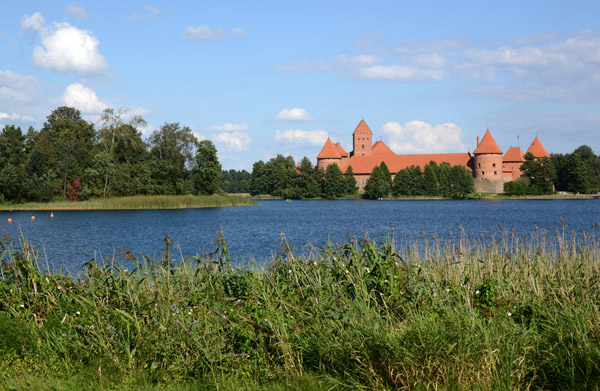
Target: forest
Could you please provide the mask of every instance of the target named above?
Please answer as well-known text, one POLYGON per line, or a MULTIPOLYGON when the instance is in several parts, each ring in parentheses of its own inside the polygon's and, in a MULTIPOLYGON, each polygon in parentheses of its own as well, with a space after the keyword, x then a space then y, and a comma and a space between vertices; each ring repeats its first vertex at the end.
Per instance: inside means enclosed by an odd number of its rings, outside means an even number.
POLYGON ((98 122, 98 127, 82 119, 80 111, 71 107, 62 106, 52 111, 41 129, 37 131, 31 127, 24 135, 20 128, 13 125, 6 125, 0 134, 0 202, 45 202, 53 199, 86 200, 90 198, 143 195, 213 194, 218 190, 222 171, 214 144, 209 140, 199 141, 188 127, 175 123, 166 123, 152 133, 147 141, 143 140, 140 128, 146 124, 140 116, 126 116, 126 110, 105 109, 98 122))

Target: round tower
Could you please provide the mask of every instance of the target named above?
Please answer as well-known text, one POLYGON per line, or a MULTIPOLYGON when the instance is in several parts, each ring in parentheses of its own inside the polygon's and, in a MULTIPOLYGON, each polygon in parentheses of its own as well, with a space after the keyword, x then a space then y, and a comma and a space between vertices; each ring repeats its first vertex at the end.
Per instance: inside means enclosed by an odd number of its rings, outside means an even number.
POLYGON ((488 129, 480 142, 478 141, 477 147, 473 153, 473 175, 475 179, 488 179, 501 178, 503 177, 502 156, 502 151, 499 147, 488 129))

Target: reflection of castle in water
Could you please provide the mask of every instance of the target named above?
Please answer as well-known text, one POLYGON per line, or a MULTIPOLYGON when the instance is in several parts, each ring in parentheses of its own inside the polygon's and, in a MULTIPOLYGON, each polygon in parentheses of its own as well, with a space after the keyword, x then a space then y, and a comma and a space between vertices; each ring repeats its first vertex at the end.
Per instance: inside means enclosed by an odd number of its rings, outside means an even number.
MULTIPOLYGON (((423 167, 432 161, 438 164, 446 162, 452 165, 462 165, 472 172, 475 182, 476 192, 502 192, 504 182, 513 181, 521 176, 520 166, 524 161, 524 154, 519 147, 512 147, 504 154, 495 141, 490 131, 486 131, 481 141, 477 137, 477 146, 473 153, 415 154, 396 155, 382 140, 373 143, 372 132, 364 120, 361 120, 353 133, 353 150, 349 153, 344 150, 339 143, 334 144, 329 137, 317 157, 317 168, 326 168, 329 164, 336 163, 344 172, 350 164, 356 178, 358 186, 362 189, 375 166, 385 162, 393 176, 399 171, 413 165, 423 167)), ((536 137, 526 152, 531 153, 536 157, 549 157, 549 155, 537 137, 536 137)))

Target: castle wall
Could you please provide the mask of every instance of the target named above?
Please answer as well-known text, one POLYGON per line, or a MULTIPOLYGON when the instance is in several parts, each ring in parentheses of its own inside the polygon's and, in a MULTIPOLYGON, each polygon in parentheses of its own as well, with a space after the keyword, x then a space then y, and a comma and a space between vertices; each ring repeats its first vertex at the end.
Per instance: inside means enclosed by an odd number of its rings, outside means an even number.
POLYGON ((474 157, 473 162, 473 175, 475 179, 486 179, 503 178, 502 168, 502 154, 479 154, 474 157))
POLYGON ((510 177, 501 177, 499 178, 492 178, 478 179, 474 179, 475 192, 482 193, 504 193, 504 183, 512 181, 510 177))
POLYGON ((503 162, 504 171, 508 172, 509 171, 512 173, 509 177, 511 181, 514 181, 519 178, 522 174, 520 167, 522 164, 522 162, 505 162, 504 164, 503 162))
POLYGON ((342 165, 341 162, 342 159, 333 158, 329 158, 327 159, 317 159, 317 169, 321 169, 321 168, 325 170, 329 164, 336 163, 341 168, 342 165))

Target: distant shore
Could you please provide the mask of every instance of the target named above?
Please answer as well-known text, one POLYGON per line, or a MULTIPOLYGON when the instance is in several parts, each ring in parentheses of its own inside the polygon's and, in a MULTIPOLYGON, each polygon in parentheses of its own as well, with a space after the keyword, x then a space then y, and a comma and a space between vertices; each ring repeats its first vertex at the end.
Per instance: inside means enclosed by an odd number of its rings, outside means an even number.
POLYGON ((246 206, 257 205, 257 202, 251 198, 239 195, 214 195, 206 196, 184 195, 179 195, 165 196, 161 195, 159 196, 141 196, 119 197, 100 199, 94 199, 75 202, 67 200, 53 201, 46 203, 40 203, 6 204, 0 205, 0 211, 29 210, 131 210, 154 209, 172 209, 205 208, 233 206, 246 206))

